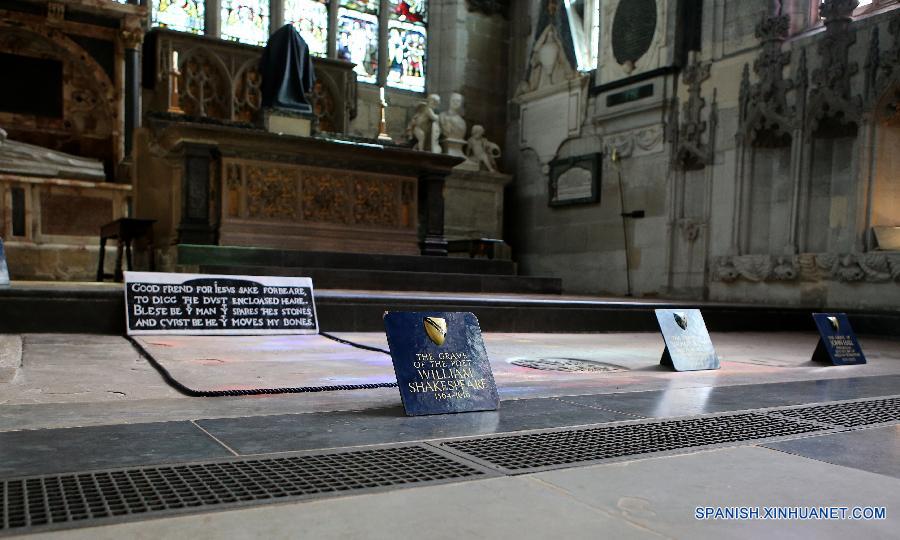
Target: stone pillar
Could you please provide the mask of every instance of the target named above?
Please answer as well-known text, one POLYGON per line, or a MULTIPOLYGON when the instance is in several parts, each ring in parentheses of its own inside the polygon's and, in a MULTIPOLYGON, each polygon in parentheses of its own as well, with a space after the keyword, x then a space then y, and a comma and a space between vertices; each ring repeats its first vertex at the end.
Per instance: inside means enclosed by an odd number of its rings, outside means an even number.
POLYGON ((129 159, 132 154, 134 131, 141 126, 141 121, 140 50, 143 34, 139 28, 132 30, 123 30, 122 34, 124 49, 124 153, 125 159, 129 159))
POLYGON ((444 190, 446 175, 433 173, 426 173, 419 177, 418 196, 418 209, 420 246, 422 255, 447 256, 447 242, 444 235, 444 190))

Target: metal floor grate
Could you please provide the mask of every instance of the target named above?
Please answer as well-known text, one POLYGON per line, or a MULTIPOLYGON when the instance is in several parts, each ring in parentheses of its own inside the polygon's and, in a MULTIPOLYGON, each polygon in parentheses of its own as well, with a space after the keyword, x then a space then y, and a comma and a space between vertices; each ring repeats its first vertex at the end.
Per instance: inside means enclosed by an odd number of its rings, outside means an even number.
POLYGON ((804 420, 809 420, 842 427, 854 427, 889 422, 900 421, 900 398, 883 399, 822 405, 774 411, 779 415, 804 420))
POLYGON ((299 497, 373 488, 449 480, 484 475, 482 471, 420 446, 405 446, 349 452, 262 459, 249 459, 44 476, 2 481, 0 531, 67 523, 118 517, 141 516, 161 512, 190 510, 209 511, 211 506, 243 504, 280 498, 299 497))
POLYGON ((757 414, 744 414, 578 429, 532 433, 528 434, 452 441, 442 444, 450 449, 462 452, 489 464, 513 471, 567 465, 598 460, 704 446, 799 434, 823 430, 828 428, 757 414))

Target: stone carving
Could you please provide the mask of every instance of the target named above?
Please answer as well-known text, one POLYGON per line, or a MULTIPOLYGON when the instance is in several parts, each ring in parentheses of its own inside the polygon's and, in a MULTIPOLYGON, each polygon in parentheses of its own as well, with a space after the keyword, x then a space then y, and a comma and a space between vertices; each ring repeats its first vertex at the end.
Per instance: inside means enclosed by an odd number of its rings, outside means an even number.
POLYGON ((891 124, 891 119, 900 119, 898 97, 895 91, 893 96, 884 96, 893 87, 900 86, 900 17, 896 17, 888 24, 888 33, 893 37, 891 47, 886 52, 881 52, 879 46, 879 27, 874 27, 866 63, 866 97, 871 107, 881 107, 882 111, 876 111, 891 124), (887 103, 882 102, 887 98, 887 103))
POLYGON ((255 65, 250 64, 238 75, 234 90, 234 101, 235 119, 244 122, 252 122, 260 108, 261 100, 260 86, 261 84, 261 76, 255 65))
POLYGON ((486 170, 490 172, 498 172, 495 160, 500 157, 501 151, 498 145, 488 140, 484 136, 484 128, 480 125, 474 125, 472 129, 471 135, 466 144, 465 154, 467 158, 467 162, 476 170, 486 170))
POLYGON ((688 100, 684 103, 681 118, 676 118, 673 127, 677 125, 677 133, 675 137, 675 164, 686 170, 701 169, 712 162, 714 134, 717 122, 717 106, 715 98, 715 90, 708 121, 703 120, 703 110, 706 106, 706 100, 701 95, 702 83, 710 77, 710 71, 711 63, 700 61, 694 53, 692 62, 684 70, 682 76, 682 82, 688 86, 688 100), (707 142, 704 142, 704 135, 708 131, 707 142))
POLYGON ((247 208, 248 216, 252 218, 261 218, 277 220, 293 220, 297 218, 298 196, 298 188, 296 176, 290 169, 278 167, 248 166, 246 170, 247 196, 247 208))
POLYGON ((190 53, 182 55, 183 59, 178 67, 181 74, 179 93, 183 98, 180 105, 187 115, 197 117, 211 117, 221 119, 229 119, 225 97, 231 95, 227 75, 217 59, 203 48, 198 48, 190 53))
POLYGON ((851 27, 851 15, 858 4, 858 0, 824 0, 820 7, 820 12, 826 29, 825 34, 816 46, 821 60, 821 66, 812 72, 813 87, 810 92, 808 109, 810 128, 813 132, 824 130, 841 134, 848 129, 855 130, 861 113, 862 101, 861 96, 851 96, 851 79, 858 71, 858 63, 849 61, 849 49, 856 41, 856 32, 851 27))
POLYGON ((639 156, 657 153, 663 150, 663 137, 664 131, 661 125, 655 125, 612 135, 604 138, 603 146, 610 154, 614 149, 618 158, 627 158, 633 156, 639 156))
POLYGON ((488 15, 500 14, 504 17, 508 17, 508 11, 510 3, 510 0, 467 0, 467 5, 470 12, 479 12, 488 15))
POLYGON ((407 129, 408 135, 415 140, 415 148, 416 150, 440 153, 441 149, 439 144, 439 140, 441 133, 441 128, 438 115, 435 111, 440 105, 440 96, 436 94, 430 94, 425 102, 421 102, 417 107, 407 129))
POLYGON ((566 57, 563 46, 556 29, 553 25, 548 25, 535 42, 529 62, 529 71, 527 79, 521 83, 516 93, 519 95, 562 83, 577 78, 578 74, 566 57))
POLYGON ((757 255, 725 256, 714 259, 712 275, 715 280, 725 282, 732 282, 742 279, 753 282, 778 281, 816 281, 827 280, 852 283, 857 282, 900 282, 900 255, 883 253, 856 253, 846 254, 824 253, 805 253, 791 256, 757 255))
POLYGON ((0 128, 0 173, 28 176, 51 177, 71 179, 82 179, 98 181, 105 181, 105 175, 102 162, 98 160, 80 157, 38 146, 20 142, 8 140, 6 131, 0 128))
POLYGON ((344 175, 321 173, 305 173, 303 177, 303 219, 308 221, 345 224, 351 222, 351 216, 348 212, 349 204, 349 191, 348 178, 344 175))
POLYGON ((754 65, 754 72, 760 81, 751 85, 749 81, 749 69, 745 66, 742 80, 740 101, 741 105, 740 131, 745 143, 763 146, 781 146, 790 144, 790 132, 794 123, 794 110, 788 107, 786 94, 793 86, 793 82, 783 78, 783 69, 790 61, 790 53, 782 51, 782 44, 789 32, 789 18, 785 16, 777 16, 764 19, 756 27, 756 37, 762 41, 762 49, 754 65))
POLYGON ((324 82, 324 74, 315 81, 309 96, 313 106, 313 113, 316 119, 316 131, 333 133, 338 131, 336 120, 336 106, 334 96, 324 82))
POLYGON ((465 157, 462 148, 465 143, 466 125, 465 119, 460 114, 463 104, 463 95, 454 92, 451 96, 448 110, 439 114, 439 121, 443 142, 444 153, 455 156, 461 157, 465 157))

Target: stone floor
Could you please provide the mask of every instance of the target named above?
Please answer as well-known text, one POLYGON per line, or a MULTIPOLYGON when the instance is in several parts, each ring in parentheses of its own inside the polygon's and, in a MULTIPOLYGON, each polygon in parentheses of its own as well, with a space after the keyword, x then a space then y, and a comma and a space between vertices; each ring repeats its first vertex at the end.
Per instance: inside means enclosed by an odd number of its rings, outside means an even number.
MULTIPOLYGON (((900 395, 900 341, 862 336, 861 341, 869 363, 861 366, 826 367, 809 362, 816 335, 727 333, 712 335, 723 364, 719 371, 676 373, 657 366, 663 343, 657 334, 487 334, 485 338, 502 401, 498 412, 410 418, 404 416, 396 389, 234 398, 189 398, 171 389, 126 338, 110 336, 33 334, 0 338, 0 459, 0 479, 111 468, 145 466, 403 444, 437 445, 446 439, 591 426, 605 426, 756 410, 900 395), (519 367, 514 360, 564 357, 606 363, 614 372, 555 372, 519 367)), ((896 538, 900 523, 900 424, 891 422, 846 429, 825 429, 816 433, 634 456, 607 462, 576 463, 560 468, 353 494, 145 519, 100 523, 43 534, 63 538, 259 538, 394 538, 398 536, 524 538, 551 536, 707 538, 734 537, 896 538), (868 521, 699 521, 694 516, 696 506, 884 506, 887 519, 868 521)), ((185 385, 200 388, 315 385, 391 378, 389 359, 383 354, 348 347, 314 336, 260 338, 145 338, 141 343, 185 385)), ((383 334, 357 333, 340 337, 384 348, 383 334)))

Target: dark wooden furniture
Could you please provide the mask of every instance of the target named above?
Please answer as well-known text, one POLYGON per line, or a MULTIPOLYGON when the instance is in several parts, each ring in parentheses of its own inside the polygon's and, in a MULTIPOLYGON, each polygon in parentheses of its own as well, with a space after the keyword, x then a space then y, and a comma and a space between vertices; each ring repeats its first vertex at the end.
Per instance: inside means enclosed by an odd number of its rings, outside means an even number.
POLYGON ((97 281, 103 281, 107 278, 112 278, 118 282, 123 281, 122 261, 124 250, 128 270, 132 270, 132 244, 134 240, 145 239, 149 253, 149 267, 150 271, 155 271, 155 264, 153 240, 153 225, 157 220, 128 218, 120 218, 101 227, 100 238, 100 248, 97 275, 97 281), (105 246, 108 239, 117 239, 117 256, 114 274, 104 273, 105 246))

